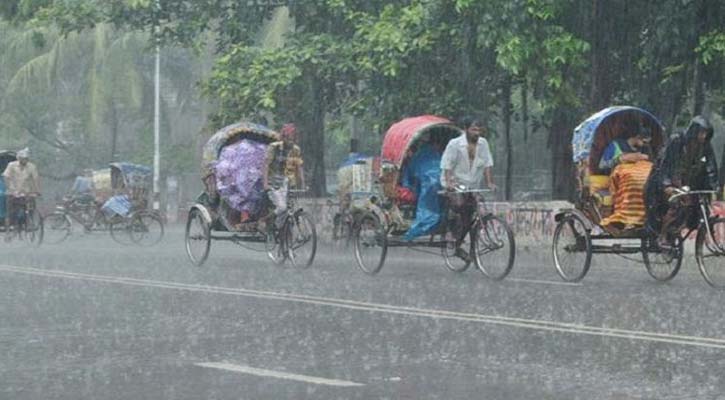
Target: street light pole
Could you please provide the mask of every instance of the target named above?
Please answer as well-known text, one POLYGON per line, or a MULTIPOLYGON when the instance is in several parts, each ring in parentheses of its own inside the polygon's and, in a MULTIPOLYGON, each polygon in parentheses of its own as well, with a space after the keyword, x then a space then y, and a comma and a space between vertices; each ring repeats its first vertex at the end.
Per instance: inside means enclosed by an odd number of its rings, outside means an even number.
MULTIPOLYGON (((154 148, 153 171, 153 210, 159 210, 160 206, 159 202, 160 198, 160 187, 159 182, 160 178, 159 173, 160 175, 160 47, 156 38, 155 59, 155 79, 154 88, 155 92, 154 107, 154 148)), ((159 1, 156 1, 157 11, 160 6, 159 1)), ((158 18, 157 20, 156 32, 158 35, 158 18)))

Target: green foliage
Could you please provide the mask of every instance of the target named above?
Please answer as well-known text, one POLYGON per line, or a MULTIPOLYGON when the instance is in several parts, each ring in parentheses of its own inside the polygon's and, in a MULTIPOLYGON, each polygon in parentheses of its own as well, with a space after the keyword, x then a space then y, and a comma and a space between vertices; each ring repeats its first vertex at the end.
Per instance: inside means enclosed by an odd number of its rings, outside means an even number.
POLYGON ((696 50, 700 55, 702 62, 707 65, 711 63, 717 59, 721 59, 725 58, 725 31, 713 31, 700 38, 699 45, 696 50))

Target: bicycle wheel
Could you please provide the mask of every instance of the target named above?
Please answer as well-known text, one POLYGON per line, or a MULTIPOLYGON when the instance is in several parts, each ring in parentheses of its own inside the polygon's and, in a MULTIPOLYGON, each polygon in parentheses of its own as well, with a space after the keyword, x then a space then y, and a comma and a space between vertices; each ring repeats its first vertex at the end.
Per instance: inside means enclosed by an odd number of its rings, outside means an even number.
POLYGON ((44 226, 46 230, 45 235, 45 243, 58 244, 66 240, 71 234, 72 226, 72 222, 69 216, 65 213, 60 211, 55 211, 44 218, 44 226))
POLYGON ((185 232, 185 246, 187 254, 191 262, 196 266, 202 266, 208 257, 210 250, 211 240, 210 227, 201 212, 196 209, 192 209, 188 216, 185 232))
POLYGON ((479 270, 486 276, 494 280, 502 280, 510 273, 513 267, 515 258, 515 242, 513 232, 506 222, 494 215, 486 215, 474 224, 471 234, 472 238, 472 250, 474 262, 479 270))
POLYGON ((130 219, 116 215, 108 223, 109 227, 109 231, 111 236, 113 240, 122 245, 129 245, 133 244, 130 233, 130 219))
POLYGON ((725 288, 725 218, 710 218, 709 225, 711 234, 709 236, 706 228, 701 224, 698 230, 695 247, 698 267, 703 277, 710 286, 717 288, 725 288))
POLYGON ((142 246, 151 246, 160 242, 164 235, 164 225, 160 216, 154 212, 142 211, 133 215, 128 228, 131 241, 142 246))
POLYGON ((41 245, 43 241, 44 235, 43 217, 36 211, 29 212, 29 214, 25 222, 24 228, 25 230, 25 236, 30 244, 37 247, 41 245))
POLYGON ((671 243, 671 248, 665 249, 660 249, 657 245, 653 245, 654 239, 650 238, 646 238, 642 240, 642 255, 647 272, 655 279, 661 282, 665 282, 670 280, 676 276, 680 269, 682 261, 684 250, 683 246, 684 242, 682 238, 678 235, 671 243))
POLYGON ((289 240, 287 243, 289 257, 296 268, 306 268, 310 266, 314 260, 316 254, 317 244, 316 227, 310 215, 305 212, 300 212, 288 218, 288 223, 290 229, 289 240))
POLYGON ((370 213, 363 216, 360 220, 355 229, 354 242, 354 248, 356 260, 359 268, 366 274, 373 275, 379 272, 384 264, 387 252, 387 234, 382 224, 376 215, 370 213))
POLYGON ((444 260, 444 265, 449 271, 460 273, 466 271, 470 266, 472 262, 471 257, 461 257, 460 249, 457 253, 456 248, 467 250, 471 254, 473 253, 472 246, 470 239, 470 235, 466 235, 458 247, 457 248, 455 240, 448 240, 449 234, 445 233, 440 236, 440 239, 444 244, 441 249, 441 253, 444 260))
POLYGON ((592 251, 592 245, 590 233, 582 219, 574 214, 569 214, 559 221, 555 229, 552 249, 555 267, 557 272, 564 281, 571 282, 577 282, 584 278, 588 271, 591 265, 592 251))

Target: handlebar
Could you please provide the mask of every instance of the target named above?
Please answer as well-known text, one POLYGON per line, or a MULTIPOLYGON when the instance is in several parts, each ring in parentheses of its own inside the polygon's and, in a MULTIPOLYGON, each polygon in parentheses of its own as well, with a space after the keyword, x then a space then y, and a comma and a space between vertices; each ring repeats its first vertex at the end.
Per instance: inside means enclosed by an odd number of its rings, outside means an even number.
POLYGON ((492 193, 496 191, 492 189, 469 189, 455 188, 452 190, 444 190, 438 191, 439 196, 440 195, 455 194, 480 193, 492 193))
POLYGON ((717 191, 711 190, 690 190, 689 187, 685 187, 681 188, 675 188, 675 193, 667 200, 671 203, 682 197, 686 196, 699 195, 712 195, 717 193, 717 191))

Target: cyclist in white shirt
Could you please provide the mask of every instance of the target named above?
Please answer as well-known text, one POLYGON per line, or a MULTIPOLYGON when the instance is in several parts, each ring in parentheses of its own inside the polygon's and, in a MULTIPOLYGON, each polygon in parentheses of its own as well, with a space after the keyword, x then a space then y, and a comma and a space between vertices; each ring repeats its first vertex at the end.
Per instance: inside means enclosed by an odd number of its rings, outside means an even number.
MULTIPOLYGON (((466 116, 457 121, 459 126, 465 133, 449 142, 443 154, 441 162, 441 185, 452 192, 457 186, 463 186, 467 189, 482 189, 484 181, 489 189, 496 189, 492 175, 493 160, 487 140, 481 136, 485 133, 485 129, 480 120, 474 117, 466 116)), ((450 200, 449 206, 460 215, 460 219, 462 231, 456 236, 456 255, 470 261, 470 256, 460 246, 463 240, 470 229, 477 204, 475 198, 470 194, 448 196, 450 200)))

